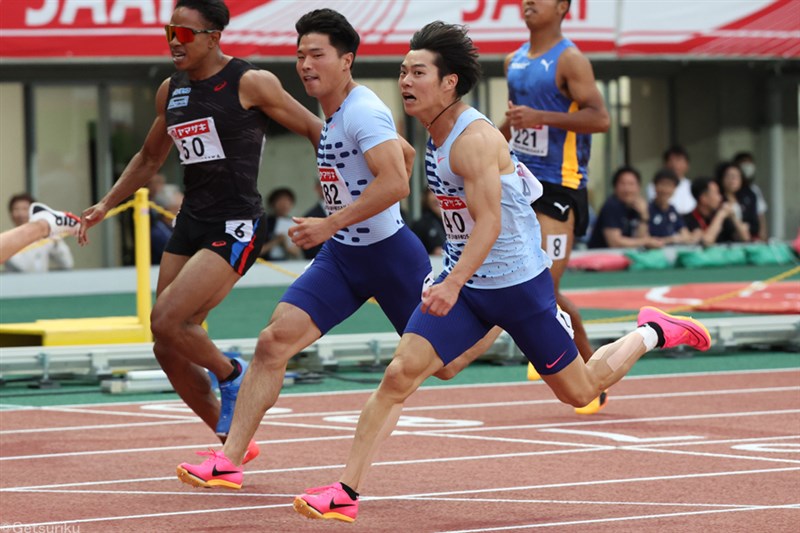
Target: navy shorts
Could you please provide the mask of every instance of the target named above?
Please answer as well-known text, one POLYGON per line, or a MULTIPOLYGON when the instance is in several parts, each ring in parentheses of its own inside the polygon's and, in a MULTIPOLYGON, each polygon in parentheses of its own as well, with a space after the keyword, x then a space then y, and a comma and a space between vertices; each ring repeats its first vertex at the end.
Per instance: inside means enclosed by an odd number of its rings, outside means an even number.
POLYGON ((264 214, 260 218, 209 222, 197 220, 187 215, 178 214, 173 232, 165 247, 165 251, 173 254, 185 256, 192 256, 201 249, 208 249, 225 259, 239 275, 244 275, 255 262, 266 239, 266 227, 264 214))
POLYGON ((426 283, 432 283, 432 271, 429 257, 423 245, 408 227, 403 226, 398 232, 386 239, 367 246, 346 245, 332 239, 328 240, 306 270, 286 291, 280 301, 291 304, 307 312, 323 334, 350 316, 370 297, 374 297, 399 334, 403 332, 410 316, 421 300, 421 295, 426 283))
MULTIPOLYGON (((438 317, 421 312, 421 305, 414 312, 404 333, 418 334, 430 342, 445 365, 452 361, 486 335, 493 326, 498 325, 509 334, 523 353, 541 375, 555 374, 572 362, 579 353, 573 339, 571 324, 557 308, 552 280, 549 270, 545 269, 542 273, 527 282, 501 289, 478 289, 466 287, 462 288, 457 302, 446 316, 438 317)), ((436 282, 444 279, 444 272, 436 282)))

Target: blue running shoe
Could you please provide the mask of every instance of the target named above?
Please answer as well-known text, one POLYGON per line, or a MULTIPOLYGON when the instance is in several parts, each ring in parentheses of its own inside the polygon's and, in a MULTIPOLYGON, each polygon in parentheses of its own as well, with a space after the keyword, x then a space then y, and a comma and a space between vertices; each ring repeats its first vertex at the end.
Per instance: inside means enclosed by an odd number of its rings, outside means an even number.
POLYGON ((215 431, 218 436, 225 437, 228 435, 232 421, 235 405, 239 390, 245 374, 248 364, 244 359, 237 357, 232 359, 241 364, 241 371, 238 377, 233 380, 219 383, 221 405, 220 414, 215 431))

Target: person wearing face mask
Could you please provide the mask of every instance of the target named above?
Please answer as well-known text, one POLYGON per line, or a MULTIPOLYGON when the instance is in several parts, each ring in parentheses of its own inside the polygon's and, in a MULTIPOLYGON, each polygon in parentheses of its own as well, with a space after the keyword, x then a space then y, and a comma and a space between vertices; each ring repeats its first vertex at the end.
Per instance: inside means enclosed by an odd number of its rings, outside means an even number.
POLYGON ((756 172, 756 167, 753 155, 748 152, 739 152, 733 158, 732 163, 739 167, 744 177, 744 183, 738 195, 740 203, 754 202, 757 215, 755 222, 755 228, 751 222, 751 233, 756 240, 767 241, 769 237, 766 215, 768 210, 768 206, 763 193, 760 188, 755 182, 756 172))

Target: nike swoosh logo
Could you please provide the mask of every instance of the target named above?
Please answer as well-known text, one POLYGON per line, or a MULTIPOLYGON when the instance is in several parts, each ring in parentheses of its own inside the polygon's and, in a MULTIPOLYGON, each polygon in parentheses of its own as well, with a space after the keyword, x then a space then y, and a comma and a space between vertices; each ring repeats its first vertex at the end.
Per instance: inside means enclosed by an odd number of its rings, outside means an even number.
POLYGON ((445 156, 437 158, 437 164, 440 164, 443 160, 447 158, 447 156, 445 156))
POLYGON ((235 474, 239 472, 235 471, 220 471, 216 469, 216 465, 215 465, 212 470, 212 474, 213 476, 217 476, 229 474, 235 474))
POLYGON ((330 502, 329 507, 331 509, 335 509, 342 508, 351 507, 355 504, 339 504, 335 503, 334 499, 332 498, 330 502))
POLYGON ((219 92, 221 90, 227 85, 227 81, 223 81, 223 82, 215 86, 214 89, 215 92, 219 92))
POLYGON ((556 360, 551 363, 546 363, 546 368, 549 369, 553 368, 563 357, 566 353, 566 349, 556 360))

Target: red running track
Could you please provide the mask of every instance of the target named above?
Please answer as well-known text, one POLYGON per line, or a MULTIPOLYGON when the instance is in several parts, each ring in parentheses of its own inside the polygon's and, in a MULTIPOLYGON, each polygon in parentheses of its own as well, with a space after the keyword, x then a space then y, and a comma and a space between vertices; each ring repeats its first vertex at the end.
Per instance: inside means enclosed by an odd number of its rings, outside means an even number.
POLYGON ((364 488, 359 517, 355 524, 307 520, 291 510, 292 497, 307 487, 335 482, 342 467, 366 392, 284 396, 256 433, 263 455, 249 466, 242 491, 196 489, 179 483, 174 474, 176 464, 193 458, 193 452, 215 444, 213 434, 177 402, 93 405, 0 411, 0 531, 240 531, 350 531, 354 532, 555 531, 629 532, 702 531, 792 532, 800 521, 800 371, 794 370, 628 378, 613 388, 609 405, 598 415, 581 417, 559 402, 542 382, 480 386, 439 387, 421 390, 408 401, 399 430, 386 442, 364 488))

